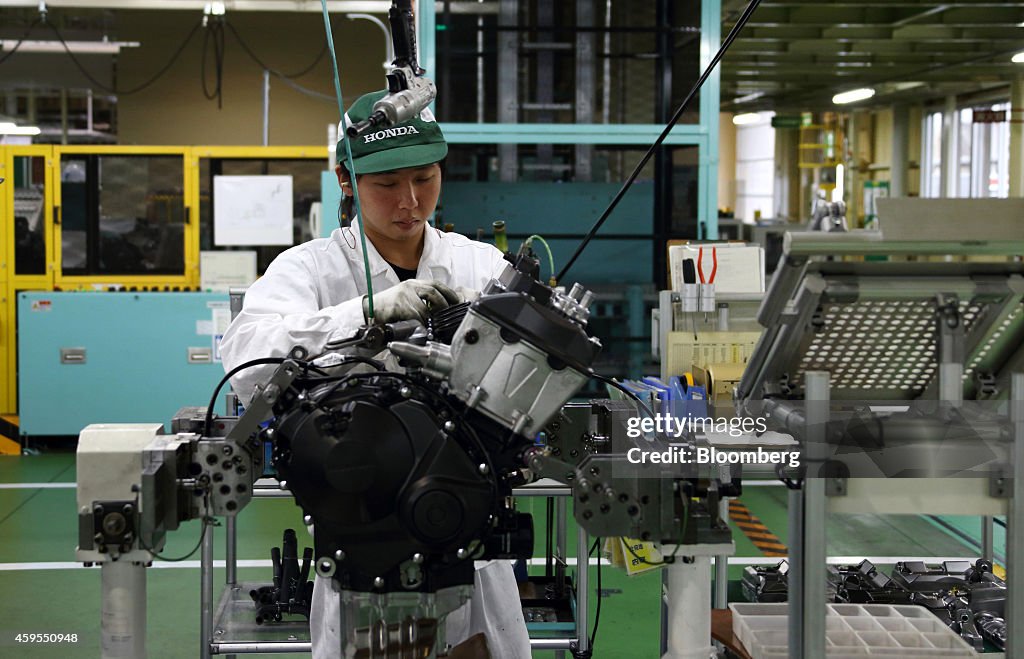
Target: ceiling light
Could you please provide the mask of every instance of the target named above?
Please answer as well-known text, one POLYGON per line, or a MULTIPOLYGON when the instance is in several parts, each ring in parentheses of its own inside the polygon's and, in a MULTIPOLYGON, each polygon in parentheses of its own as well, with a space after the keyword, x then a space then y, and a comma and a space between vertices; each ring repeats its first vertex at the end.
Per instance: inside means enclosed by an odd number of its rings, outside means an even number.
POLYGON ((764 96, 766 92, 753 92, 740 97, 735 98, 733 102, 738 104, 743 103, 750 102, 758 99, 764 96))
POLYGON ((81 54, 117 54, 122 47, 140 47, 140 42, 83 41, 67 41, 63 42, 56 40, 22 40, 19 45, 18 40, 5 39, 0 41, 0 48, 4 51, 11 51, 17 48, 18 53, 65 53, 65 43, 69 52, 81 54))
POLYGON ((7 122, 0 122, 0 135, 34 136, 39 135, 41 131, 39 127, 35 126, 29 126, 21 127, 17 126, 13 123, 7 122))
POLYGON ((1024 51, 1014 54, 1010 61, 1017 63, 1024 63, 1024 51))
POLYGON ((868 99, 875 95, 875 90, 871 88, 862 88, 840 93, 833 96, 833 103, 839 105, 852 103, 868 99))
POLYGON ((744 113, 733 116, 732 121, 734 125, 745 125, 754 124, 761 121, 760 113, 744 113))

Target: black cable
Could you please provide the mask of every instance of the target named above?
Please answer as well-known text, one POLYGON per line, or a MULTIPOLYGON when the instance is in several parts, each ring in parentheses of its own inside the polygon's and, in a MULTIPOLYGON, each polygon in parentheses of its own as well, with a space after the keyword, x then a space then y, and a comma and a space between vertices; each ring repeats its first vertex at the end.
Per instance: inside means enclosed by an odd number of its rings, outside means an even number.
POLYGON ((285 358, 262 358, 249 361, 242 364, 229 371, 219 382, 214 391, 209 402, 204 423, 204 436, 209 437, 211 433, 213 412, 216 401, 221 389, 228 380, 236 374, 241 371, 254 366, 273 364, 279 365, 285 362, 285 358))
MULTIPOLYGON (((589 646, 592 653, 593 651, 599 626, 602 600, 602 573, 601 552, 597 551, 597 579, 596 594, 597 600, 594 624, 590 639, 589 646)), ((596 547, 602 538, 596 538, 594 545, 596 547)), ((589 568, 589 552, 586 560, 587 568, 589 568)))
POLYGON ((42 19, 40 18, 36 18, 17 41, 13 48, 2 56, 0 59, 0 65, 4 62, 16 52, 29 35, 36 25, 40 23, 42 19))
POLYGON ((181 562, 187 560, 196 553, 201 547, 207 531, 207 527, 212 524, 206 517, 201 519, 201 531, 199 539, 195 547, 183 556, 177 557, 167 557, 158 553, 145 545, 142 540, 140 535, 139 542, 141 548, 150 553, 153 557, 166 562, 181 562))
POLYGON ((94 85, 100 89, 109 93, 119 95, 128 95, 136 93, 149 87, 165 74, 177 60, 198 29, 200 24, 196 24, 179 46, 168 62, 152 77, 140 85, 123 91, 108 87, 94 78, 90 74, 74 55, 56 26, 51 23, 47 23, 62 45, 66 53, 82 74, 94 85))
POLYGON ((687 95, 655 142, 650 147, 609 205, 596 222, 555 279, 561 282, 573 264, 625 195, 656 150, 665 140, 686 109, 690 102, 710 75, 762 0, 751 0, 745 10, 724 40, 722 45, 697 82, 687 95))
POLYGON ((320 52, 311 64, 294 74, 286 74, 266 65, 247 44, 230 21, 226 21, 226 25, 247 55, 263 69, 278 77, 286 79, 295 79, 303 76, 312 71, 319 63, 327 52, 328 48, 326 42, 320 52))
POLYGON ((656 417, 654 413, 636 394, 613 379, 593 372, 590 377, 605 383, 618 389, 635 401, 651 418, 656 417))
POLYGON ((209 100, 218 99, 218 109, 222 109, 222 93, 224 50, 224 37, 223 22, 218 20, 207 25, 204 40, 201 61, 201 80, 204 97, 209 100), (212 93, 207 89, 207 75, 206 71, 208 47, 211 36, 213 40, 215 75, 215 84, 212 93))

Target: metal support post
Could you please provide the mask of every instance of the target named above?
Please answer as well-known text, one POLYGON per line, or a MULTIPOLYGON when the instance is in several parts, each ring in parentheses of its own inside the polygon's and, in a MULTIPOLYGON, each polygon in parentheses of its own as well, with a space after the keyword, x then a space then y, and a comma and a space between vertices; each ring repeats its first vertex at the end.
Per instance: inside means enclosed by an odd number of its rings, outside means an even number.
POLYGON ((981 538, 982 558, 989 561, 994 561, 994 521, 993 516, 987 515, 981 517, 981 538))
MULTIPOLYGON (((716 555, 714 558, 715 587, 713 604, 714 608, 721 609, 727 608, 728 604, 728 555, 716 555)), ((729 516, 729 503, 727 499, 722 498, 719 503, 719 518, 723 520, 728 520, 729 516)))
POLYGON ((826 574, 826 504, 825 479, 818 472, 825 454, 825 425, 827 421, 830 392, 829 373, 820 371, 807 371, 806 376, 807 429, 805 434, 804 457, 807 471, 800 490, 791 492, 790 501, 790 541, 789 658, 825 657, 826 574))
POLYGON ((958 297, 939 295, 936 299, 936 313, 939 371, 939 400, 960 407, 963 402, 963 365, 965 350, 965 338, 964 321, 959 312, 958 297))
POLYGON ((1010 417, 1014 431, 1011 455, 1011 488, 1007 518, 1007 545, 1006 566, 1007 595, 1006 608, 1007 638, 1006 657, 1018 659, 1024 655, 1024 639, 1021 632, 1024 628, 1024 373, 1013 373, 1011 381, 1010 417))
MULTIPOLYGON (((498 100, 497 119, 499 124, 519 123, 518 106, 519 34, 514 30, 500 30, 497 35, 498 45, 497 89, 498 100)), ((498 144, 498 158, 500 182, 515 182, 518 177, 518 146, 514 144, 498 144)), ((513 27, 518 24, 519 4, 518 0, 505 0, 500 4, 498 21, 499 27, 513 27)))
POLYGON ((909 138, 909 107, 904 104, 897 104, 892 107, 893 114, 892 151, 890 170, 890 178, 891 184, 890 193, 892 197, 907 197, 909 138))
POLYGON ((226 585, 235 585, 237 581, 237 516, 228 516, 226 519, 226 585))
POLYGON ((661 365, 660 374, 663 381, 667 382, 670 376, 678 374, 668 373, 668 336, 674 329, 674 308, 673 301, 678 301, 680 295, 669 290, 661 290, 658 296, 658 328, 656 337, 652 336, 652 340, 656 340, 657 354, 655 355, 659 360, 661 365))
POLYGON ((145 567, 141 563, 122 560, 115 562, 104 562, 101 566, 102 607, 101 616, 101 655, 103 659, 145 659, 147 655, 146 642, 146 580, 145 567))
POLYGON ((668 648, 662 659, 705 659, 716 656, 716 651, 711 641, 711 616, 706 614, 710 602, 711 562, 708 556, 678 557, 674 563, 666 566, 668 585, 668 648))
MULTIPOLYGON (((596 37, 593 32, 580 31, 576 35, 576 88, 574 108, 575 112, 575 120, 577 124, 589 124, 594 122, 593 101, 595 94, 595 45, 596 37)), ((592 180, 593 145, 577 144, 575 148, 575 172, 574 181, 579 182, 588 182, 592 180)), ((582 27, 593 27, 595 22, 595 0, 576 0, 576 25, 582 27)))
MULTIPOLYGON (((567 549, 567 521, 568 517, 567 508, 567 497, 555 497, 555 553, 556 557, 555 564, 555 576, 556 592, 561 593, 561 588, 565 582, 567 549)), ((555 659, 564 659, 565 655, 563 650, 555 650, 555 659)))
POLYGON ((589 536, 583 528, 579 527, 577 531, 577 572, 576 595, 576 625, 577 647, 580 654, 585 655, 590 649, 590 642, 588 634, 589 578, 589 536))
POLYGON ((201 628, 200 632, 201 640, 200 659, 210 659, 211 655, 212 630, 213 626, 213 575, 214 537, 214 526, 201 520, 204 525, 201 547, 201 563, 202 567, 201 584, 201 628))

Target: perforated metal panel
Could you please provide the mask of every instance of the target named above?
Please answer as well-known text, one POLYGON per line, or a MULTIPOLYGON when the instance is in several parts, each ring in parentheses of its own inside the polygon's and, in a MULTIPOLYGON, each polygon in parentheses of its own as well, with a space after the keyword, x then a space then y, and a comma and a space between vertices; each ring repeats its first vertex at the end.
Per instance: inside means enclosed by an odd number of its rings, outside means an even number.
MULTIPOLYGON (((928 387, 937 370, 937 335, 934 300, 872 300, 845 304, 826 304, 814 321, 817 331, 800 359, 798 368, 790 374, 790 386, 802 396, 805 372, 809 370, 830 371, 833 390, 839 398, 892 399, 916 398, 928 387)), ((990 305, 961 301, 959 307, 968 341, 973 327, 990 305)))

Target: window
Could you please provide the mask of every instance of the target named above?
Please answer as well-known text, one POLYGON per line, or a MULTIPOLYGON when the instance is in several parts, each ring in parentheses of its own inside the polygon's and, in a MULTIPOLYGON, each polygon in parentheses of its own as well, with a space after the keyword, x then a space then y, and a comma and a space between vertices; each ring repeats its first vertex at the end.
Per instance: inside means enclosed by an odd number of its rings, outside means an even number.
POLYGON ((942 175, 942 112, 934 112, 926 115, 925 121, 923 145, 924 149, 921 172, 922 178, 921 193, 923 197, 940 197, 942 193, 941 179, 942 175))
POLYGON ((774 169, 775 131, 771 125, 771 118, 774 113, 760 113, 760 120, 756 123, 746 124, 737 126, 736 146, 736 218, 748 223, 754 222, 756 213, 765 218, 774 216, 774 169))

